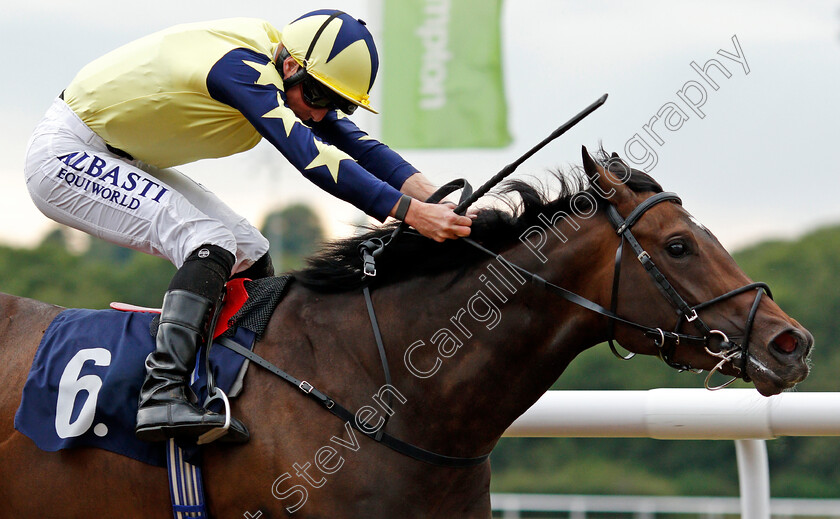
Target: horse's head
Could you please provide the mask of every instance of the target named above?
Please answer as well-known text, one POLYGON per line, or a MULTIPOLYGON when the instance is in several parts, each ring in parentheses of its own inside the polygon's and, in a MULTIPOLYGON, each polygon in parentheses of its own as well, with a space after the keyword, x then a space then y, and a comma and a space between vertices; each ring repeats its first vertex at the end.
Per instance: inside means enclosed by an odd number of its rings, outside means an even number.
POLYGON ((676 194, 661 193, 658 184, 643 173, 629 168, 616 154, 604 161, 596 162, 583 148, 584 169, 593 187, 607 204, 607 212, 622 250, 616 260, 613 277, 619 282, 606 296, 618 316, 640 326, 616 321, 614 338, 631 352, 658 355, 674 367, 710 370, 753 381, 758 391, 766 396, 776 394, 805 379, 809 371, 807 358, 813 343, 812 335, 796 321, 783 312, 771 298, 765 285, 751 281, 714 236, 685 210, 676 194), (650 190, 631 189, 626 183, 632 177, 650 179, 650 190))

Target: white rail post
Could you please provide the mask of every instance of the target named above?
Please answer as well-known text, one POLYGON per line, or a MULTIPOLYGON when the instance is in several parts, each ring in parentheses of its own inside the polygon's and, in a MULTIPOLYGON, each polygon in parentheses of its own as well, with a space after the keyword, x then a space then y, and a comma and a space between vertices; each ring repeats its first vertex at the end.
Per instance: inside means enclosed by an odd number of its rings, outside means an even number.
POLYGON ((765 440, 743 439, 735 440, 741 502, 741 519, 770 519, 770 495, 769 466, 765 440))

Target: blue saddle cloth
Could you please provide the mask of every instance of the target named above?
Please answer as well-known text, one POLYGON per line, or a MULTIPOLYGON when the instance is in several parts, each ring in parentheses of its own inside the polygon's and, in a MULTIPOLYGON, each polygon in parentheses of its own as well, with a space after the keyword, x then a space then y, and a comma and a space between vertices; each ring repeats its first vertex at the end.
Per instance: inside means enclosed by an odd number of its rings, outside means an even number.
MULTIPOLYGON (((105 310, 68 309, 60 313, 48 327, 37 350, 23 393, 21 404, 15 416, 15 428, 33 440, 44 451, 55 451, 76 447, 97 447, 121 454, 155 466, 166 466, 165 443, 148 443, 137 440, 134 434, 139 392, 145 376, 144 358, 155 348, 155 342, 148 329, 154 314, 105 310)), ((224 347, 211 347, 210 360, 216 386, 227 392, 231 389, 243 365, 244 358, 224 347)), ((203 403, 207 392, 204 353, 201 349, 191 387, 199 398, 199 404, 203 403)), ((237 329, 232 339, 248 348, 253 348, 255 333, 241 327, 237 329)))

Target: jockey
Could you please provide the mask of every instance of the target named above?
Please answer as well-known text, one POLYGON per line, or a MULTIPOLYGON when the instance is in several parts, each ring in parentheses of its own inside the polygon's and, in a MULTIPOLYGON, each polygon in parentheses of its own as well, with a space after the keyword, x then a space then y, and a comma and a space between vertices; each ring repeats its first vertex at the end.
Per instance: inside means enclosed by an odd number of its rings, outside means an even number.
MULTIPOLYGON (((146 359, 147 375, 140 394, 136 436, 152 442, 171 437, 195 437, 224 424, 225 417, 191 403, 187 382, 212 311, 227 281, 233 277, 258 278, 273 275, 266 237, 209 191, 172 167, 201 159, 227 156, 252 148, 265 137, 308 179, 319 187, 383 222, 389 215, 409 224, 436 242, 469 235, 471 219, 454 213, 450 205, 422 203, 435 190, 431 183, 393 150, 362 132, 347 117, 359 106, 374 113, 368 97, 378 69, 378 53, 365 23, 337 10, 319 10, 303 15, 280 31, 265 21, 245 18, 181 25, 147 36, 114 50, 84 67, 50 108, 30 139, 25 166, 27 187, 36 206, 50 218, 113 243, 168 259, 178 268, 165 294, 155 350, 146 359)), ((225 441, 243 442, 249 439, 248 429, 234 418, 225 441)))

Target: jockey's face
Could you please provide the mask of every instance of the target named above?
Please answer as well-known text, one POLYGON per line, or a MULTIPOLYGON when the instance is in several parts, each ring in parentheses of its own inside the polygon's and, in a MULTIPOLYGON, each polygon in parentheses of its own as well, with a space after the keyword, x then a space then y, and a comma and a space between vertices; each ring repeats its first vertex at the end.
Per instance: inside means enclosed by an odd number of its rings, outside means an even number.
MULTIPOLYGON (((301 84, 300 83, 288 89, 285 93, 288 106, 295 114, 300 119, 305 122, 311 120, 317 122, 321 121, 328 112, 328 108, 319 108, 308 105, 304 100, 301 90, 301 84)), ((283 63, 284 80, 288 78, 298 70, 299 66, 293 58, 287 57, 283 63)))

